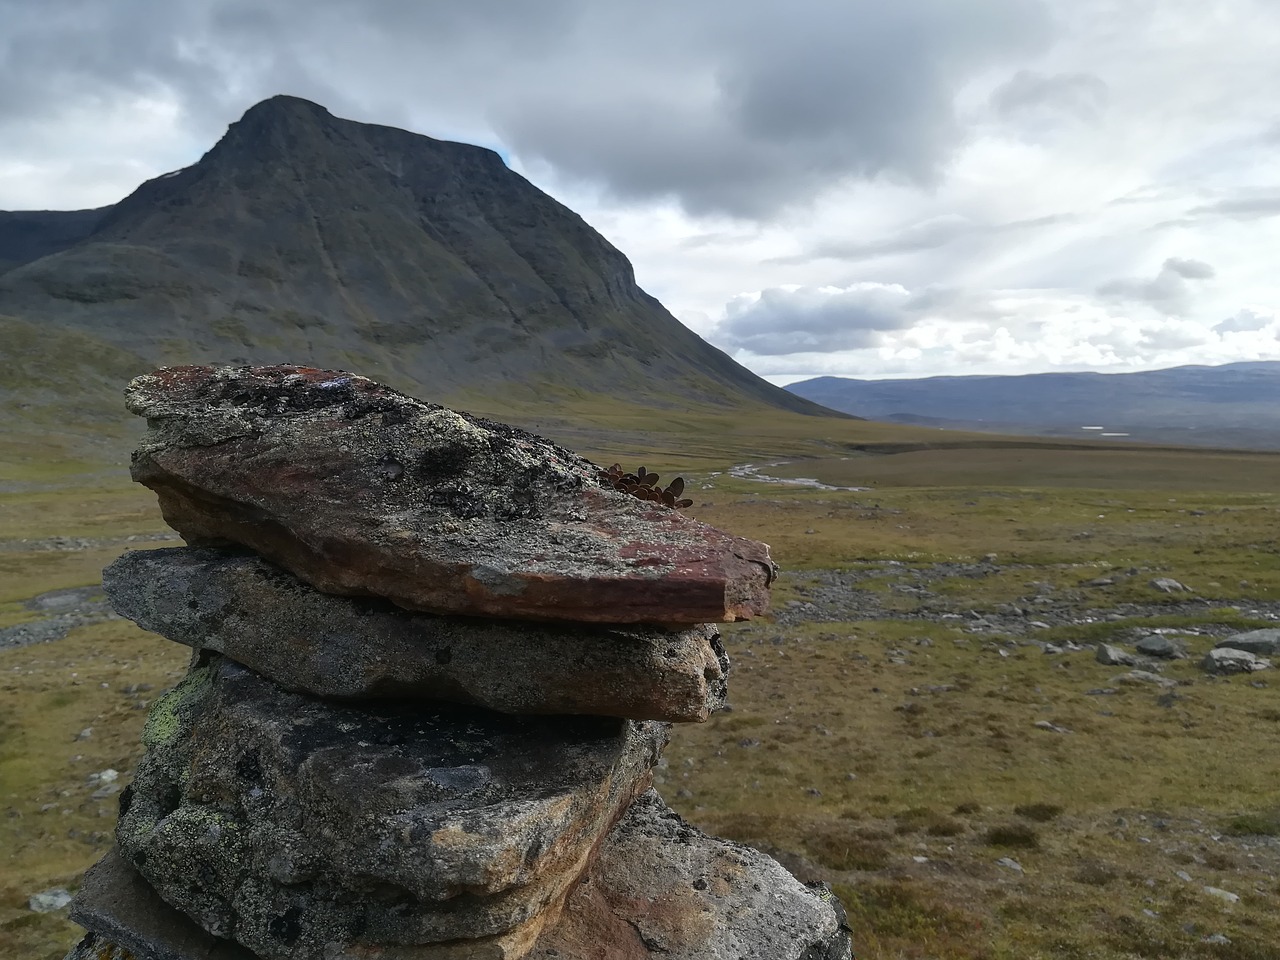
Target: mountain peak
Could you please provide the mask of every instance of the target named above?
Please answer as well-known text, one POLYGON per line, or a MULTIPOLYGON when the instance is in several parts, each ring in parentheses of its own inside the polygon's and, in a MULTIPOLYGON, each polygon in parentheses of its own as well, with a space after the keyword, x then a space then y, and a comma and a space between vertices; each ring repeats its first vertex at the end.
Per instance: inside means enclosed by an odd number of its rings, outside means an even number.
MULTIPOLYGON (((803 412, 829 413, 756 377, 684 327, 638 287, 627 258, 571 211, 512 171, 491 150, 332 116, 321 104, 281 94, 253 105, 197 163, 148 181, 97 219, 71 223, 47 245, 47 255, 0 270, 0 312, 32 322, 85 330, 154 364, 182 362, 294 362, 373 373, 407 390, 428 388, 435 397, 509 389, 513 384, 651 398, 662 406, 688 399, 720 404, 752 400, 803 412)), ((0 220, 0 249, 29 249, 18 237, 26 222, 0 220)))
POLYGON ((299 116, 319 118, 332 118, 332 114, 323 106, 303 98, 285 94, 277 94, 253 105, 242 115, 241 121, 292 116, 299 116))

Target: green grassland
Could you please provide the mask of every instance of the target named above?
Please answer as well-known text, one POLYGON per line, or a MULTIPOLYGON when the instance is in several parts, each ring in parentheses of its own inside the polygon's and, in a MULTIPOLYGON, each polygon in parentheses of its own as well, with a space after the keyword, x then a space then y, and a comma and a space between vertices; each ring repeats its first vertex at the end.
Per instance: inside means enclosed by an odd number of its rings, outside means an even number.
MULTIPOLYGON (((860 958, 1280 958, 1280 758, 1280 707, 1270 673, 1211 679, 1191 659, 1170 662, 1161 673, 1173 686, 1129 685, 1072 643, 1121 642, 1155 626, 1179 631, 1195 655, 1226 633, 1262 624, 1280 596, 1280 455, 1149 449, 985 437, 752 411, 642 408, 621 399, 564 395, 540 405, 476 399, 471 408, 537 429, 604 464, 616 461, 687 479, 696 518, 770 543, 783 570, 772 618, 726 627, 733 710, 676 730, 658 781, 668 801, 699 826, 770 850, 802 878, 829 880, 848 907, 860 958), (1029 632, 972 627, 976 618, 1038 603, 1056 615, 1029 632), (833 618, 798 615, 840 576, 852 578, 862 599, 833 618), (769 484, 728 475, 729 467, 750 461, 772 476, 807 477, 864 491, 769 484), (1156 576, 1177 579, 1191 592, 1164 595, 1149 585, 1156 576), (1231 903, 1205 887, 1237 894, 1231 903)), ((29 913, 25 897, 52 886, 70 886, 110 842, 115 796, 94 797, 93 772, 133 768, 145 705, 186 668, 186 650, 118 621, 79 628, 60 640, 0 652, 0 956, 55 960, 74 941, 76 928, 60 914, 29 913)), ((123 466, 31 457, 0 477, 0 628, 33 618, 21 601, 49 589, 91 584, 128 537, 164 529, 149 493, 128 485, 123 466), (45 543, 55 537, 82 537, 72 550, 45 543)))

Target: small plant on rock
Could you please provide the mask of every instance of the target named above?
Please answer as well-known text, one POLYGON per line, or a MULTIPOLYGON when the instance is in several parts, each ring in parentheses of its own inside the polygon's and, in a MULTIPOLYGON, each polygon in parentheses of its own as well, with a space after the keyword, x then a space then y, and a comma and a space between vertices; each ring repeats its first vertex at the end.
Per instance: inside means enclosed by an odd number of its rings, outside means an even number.
POLYGON ((615 489, 633 496, 641 500, 664 504, 666 506, 680 509, 693 505, 692 499, 681 499, 685 486, 683 478, 677 477, 664 489, 658 485, 660 477, 655 473, 648 473, 645 467, 641 467, 634 473, 626 473, 620 465, 616 463, 601 473, 603 482, 615 489))

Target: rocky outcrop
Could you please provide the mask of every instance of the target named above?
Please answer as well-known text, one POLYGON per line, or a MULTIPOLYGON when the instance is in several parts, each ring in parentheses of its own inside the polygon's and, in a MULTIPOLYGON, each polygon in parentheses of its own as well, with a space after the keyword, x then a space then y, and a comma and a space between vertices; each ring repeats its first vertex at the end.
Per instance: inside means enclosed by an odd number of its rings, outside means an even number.
POLYGON ((322 957, 326 943, 426 943, 522 931, 534 919, 546 921, 581 872, 590 854, 649 777, 667 737, 664 725, 607 718, 515 718, 489 712, 403 705, 343 707, 284 691, 243 667, 215 656, 157 704, 143 732, 147 753, 122 804, 116 842, 161 895, 215 935, 234 938, 266 958, 322 957))
POLYGON ((514 714, 581 714, 675 721, 701 721, 724 702, 728 664, 715 627, 703 625, 676 631, 640 625, 540 624, 411 613, 376 597, 358 600, 321 593, 253 554, 222 549, 176 548, 127 553, 104 570, 103 583, 116 610, 146 629, 197 649, 220 652, 289 690, 335 699, 413 698, 469 704, 514 714))
POLYGON ((1219 641, 1215 644, 1215 648, 1227 648, 1245 651, 1260 656, 1267 656, 1280 653, 1280 628, 1267 628, 1236 634, 1219 641))
POLYGON ((1139 654, 1160 659, 1184 659, 1188 656, 1185 642, 1158 634, 1151 634, 1139 639, 1135 645, 1135 650, 1139 654))
MULTIPOLYGON (((603 845, 590 876, 569 897, 559 922, 542 933, 526 956, 531 960, 736 960, 849 960, 851 947, 843 910, 825 887, 805 887, 772 859, 752 849, 707 836, 684 822, 652 791, 639 797, 603 845)), ((66 960, 125 960, 125 949, 136 960, 256 960, 255 955, 231 941, 216 938, 165 902, 124 858, 113 851, 87 873, 71 914, 91 934, 66 960)), ((465 956, 459 943, 431 948, 437 952, 417 954, 426 958, 465 956)), ((375 955, 382 960, 414 956, 393 948, 375 955)), ((482 956, 485 944, 472 944, 473 956, 482 956)))
POLYGON ((1124 666, 1137 666, 1140 659, 1115 645, 1104 643, 1098 643, 1096 647, 1095 661, 1105 665, 1124 666))
POLYGON ((1271 668, 1272 662, 1246 650, 1227 647, 1217 647, 1207 652, 1201 663, 1202 669, 1211 674, 1223 675, 1239 673, 1247 673, 1271 668))
POLYGON ((657 955, 668 960, 738 960, 749 957, 776 960, 847 960, 851 947, 843 910, 825 887, 806 888, 773 859, 753 849, 708 836, 686 824, 652 790, 637 801, 606 844, 590 882, 581 884, 570 899, 561 922, 541 937, 530 960, 646 960, 657 955))
POLYGON ((327 593, 386 598, 408 609, 440 613, 591 622, 688 624, 749 618, 765 611, 775 569, 766 547, 697 522, 664 505, 635 499, 600 482, 601 471, 589 462, 532 434, 420 402, 353 374, 289 366, 249 368, 177 367, 135 379, 127 392, 130 410, 147 418, 150 429, 133 458, 132 476, 157 492, 166 521, 191 542, 231 542, 244 545, 327 593))
POLYGON ((764 610, 773 569, 766 546, 738 539, 613 489, 594 465, 539 438, 411 400, 350 374, 277 367, 160 371, 131 385, 134 406, 149 416, 153 434, 135 458, 135 475, 157 487, 171 523, 205 545, 125 555, 106 571, 103 586, 118 613, 194 649, 187 677, 154 704, 143 731, 145 754, 121 798, 115 850, 90 872, 71 909, 89 933, 69 960, 552 960, 679 960, 846 960, 851 954, 843 913, 827 891, 803 886, 765 854, 698 833, 648 791, 672 721, 702 720, 723 702, 728 663, 713 625, 689 619, 729 619, 764 610))

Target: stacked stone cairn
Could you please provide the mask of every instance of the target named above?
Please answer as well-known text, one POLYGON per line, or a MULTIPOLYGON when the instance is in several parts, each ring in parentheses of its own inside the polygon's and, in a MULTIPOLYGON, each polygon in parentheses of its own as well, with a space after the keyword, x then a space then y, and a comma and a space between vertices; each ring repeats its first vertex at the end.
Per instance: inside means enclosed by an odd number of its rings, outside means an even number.
POLYGON ((638 498, 593 464, 532 434, 412 399, 357 375, 302 367, 167 367, 130 383, 127 402, 150 426, 131 466, 134 478, 157 492, 163 514, 189 546, 127 553, 106 570, 103 584, 118 613, 193 650, 190 671, 152 707, 143 734, 145 753, 121 799, 115 849, 87 873, 71 915, 90 932, 67 960, 434 960, 438 958, 624 960, 660 955, 671 960, 839 960, 851 954, 842 912, 825 889, 803 885, 763 853, 702 834, 669 810, 650 786, 671 722, 702 721, 724 701, 728 663, 714 625, 763 613, 775 570, 766 545, 726 535, 659 501, 638 498))

